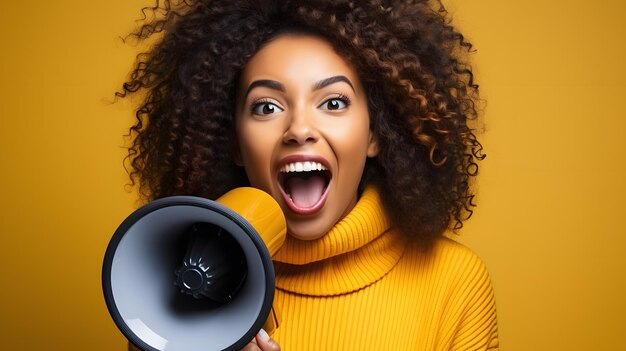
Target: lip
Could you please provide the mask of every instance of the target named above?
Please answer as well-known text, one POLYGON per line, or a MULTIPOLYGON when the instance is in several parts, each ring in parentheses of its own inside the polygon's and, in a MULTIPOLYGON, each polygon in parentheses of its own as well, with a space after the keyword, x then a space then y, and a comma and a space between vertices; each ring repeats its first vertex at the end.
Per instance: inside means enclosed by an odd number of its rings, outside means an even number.
POLYGON ((278 163, 278 170, 276 175, 276 179, 279 180, 280 169, 287 164, 295 162, 317 162, 323 165, 331 175, 331 177, 319 201, 311 207, 303 208, 296 205, 290 197, 283 189, 282 185, 278 183, 278 187, 285 203, 290 210, 297 214, 304 215, 311 215, 321 210, 326 202, 332 181, 332 172, 329 161, 319 155, 290 155, 281 159, 278 163))

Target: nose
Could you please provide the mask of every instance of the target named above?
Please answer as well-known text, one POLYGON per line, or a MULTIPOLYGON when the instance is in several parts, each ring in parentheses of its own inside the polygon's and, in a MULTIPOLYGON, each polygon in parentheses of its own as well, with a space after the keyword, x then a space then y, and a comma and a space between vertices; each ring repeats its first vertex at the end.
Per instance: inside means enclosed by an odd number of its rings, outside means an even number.
POLYGON ((283 142, 286 144, 290 144, 303 145, 307 143, 313 143, 317 142, 319 138, 319 134, 312 117, 304 112, 295 112, 289 119, 287 127, 283 136, 283 142))

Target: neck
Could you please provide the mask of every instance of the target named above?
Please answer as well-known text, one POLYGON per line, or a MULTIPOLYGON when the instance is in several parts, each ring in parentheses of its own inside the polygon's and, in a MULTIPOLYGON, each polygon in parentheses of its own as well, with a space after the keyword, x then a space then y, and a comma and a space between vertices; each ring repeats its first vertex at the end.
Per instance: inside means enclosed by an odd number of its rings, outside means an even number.
POLYGON ((339 222, 323 237, 310 241, 302 241, 288 236, 285 244, 274 258, 277 276, 276 283, 279 289, 310 295, 336 295, 359 289, 372 283, 381 278, 394 266, 401 256, 405 246, 403 236, 398 232, 390 228, 390 223, 382 208, 378 192, 375 188, 368 186, 352 211, 339 222))

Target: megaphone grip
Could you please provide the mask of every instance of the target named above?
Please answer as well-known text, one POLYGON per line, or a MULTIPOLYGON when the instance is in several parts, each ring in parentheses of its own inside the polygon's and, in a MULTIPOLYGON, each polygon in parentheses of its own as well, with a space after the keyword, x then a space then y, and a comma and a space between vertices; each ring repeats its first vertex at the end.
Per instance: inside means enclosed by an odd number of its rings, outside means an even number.
POLYGON ((280 313, 276 305, 273 305, 269 315, 266 321, 263 326, 263 329, 270 335, 272 335, 280 325, 281 317, 280 313))

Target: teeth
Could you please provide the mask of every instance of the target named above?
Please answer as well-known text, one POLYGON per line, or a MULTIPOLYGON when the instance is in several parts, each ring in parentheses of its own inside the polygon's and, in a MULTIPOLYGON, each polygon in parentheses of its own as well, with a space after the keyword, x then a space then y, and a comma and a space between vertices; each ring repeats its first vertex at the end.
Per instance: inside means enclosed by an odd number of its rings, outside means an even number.
POLYGON ((297 172, 303 172, 327 170, 328 169, 318 162, 311 162, 308 161, 304 162, 296 162, 288 164, 282 167, 281 170, 282 173, 297 172))

